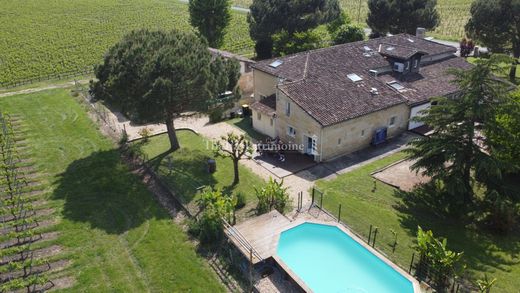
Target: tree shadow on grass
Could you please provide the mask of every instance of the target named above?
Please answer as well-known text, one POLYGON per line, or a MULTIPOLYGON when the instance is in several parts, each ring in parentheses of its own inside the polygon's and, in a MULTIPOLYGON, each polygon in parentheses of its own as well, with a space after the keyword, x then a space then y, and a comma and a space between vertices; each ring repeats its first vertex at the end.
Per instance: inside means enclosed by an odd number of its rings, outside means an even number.
POLYGON ((160 219, 168 217, 167 213, 156 203, 147 189, 136 175, 131 173, 127 167, 121 160, 119 152, 115 150, 94 152, 88 157, 74 161, 67 168, 57 179, 54 183, 57 187, 53 194, 54 199, 64 200, 63 215, 66 219, 76 222, 85 222, 90 224, 92 228, 101 229, 110 234, 120 234, 140 225, 149 219, 154 218, 160 219))
POLYGON ((200 150, 191 150, 182 148, 173 152, 166 152, 159 155, 149 161, 152 168, 176 194, 183 204, 188 204, 192 202, 198 193, 201 187, 206 186, 213 186, 217 183, 213 175, 208 172, 208 160, 210 157, 204 152, 200 150))
POLYGON ((443 201, 436 198, 430 186, 424 185, 411 192, 396 191, 396 196, 402 199, 402 203, 395 207, 399 212, 401 226, 407 230, 412 235, 416 235, 418 225, 427 230, 432 230, 436 236, 448 239, 448 246, 451 250, 458 251, 464 251, 463 262, 467 264, 470 269, 491 273, 495 268, 506 272, 511 270, 510 266, 520 264, 520 236, 517 232, 507 236, 495 235, 479 227, 470 221, 458 218, 450 217, 443 204, 443 201))

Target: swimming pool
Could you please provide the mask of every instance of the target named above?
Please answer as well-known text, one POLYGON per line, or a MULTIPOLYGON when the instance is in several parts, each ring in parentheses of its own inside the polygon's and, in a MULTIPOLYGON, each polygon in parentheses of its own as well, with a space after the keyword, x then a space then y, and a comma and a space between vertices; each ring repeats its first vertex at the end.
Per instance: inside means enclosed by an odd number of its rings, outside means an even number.
POLYGON ((374 254, 339 228, 335 226, 326 225, 306 222, 281 233, 277 248, 277 255, 311 290, 318 293, 323 292, 355 292, 378 293, 414 293, 414 286, 411 280, 393 268, 382 259, 374 254))

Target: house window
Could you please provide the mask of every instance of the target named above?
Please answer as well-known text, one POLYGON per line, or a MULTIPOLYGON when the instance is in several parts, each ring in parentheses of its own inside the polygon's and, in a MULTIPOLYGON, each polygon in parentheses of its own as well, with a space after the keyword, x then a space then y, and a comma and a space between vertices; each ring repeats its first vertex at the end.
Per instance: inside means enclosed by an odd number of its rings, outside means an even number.
POLYGON ((296 135, 296 129, 291 126, 288 126, 287 130, 287 134, 292 137, 295 137, 296 135))
POLYGON ((365 132, 366 132, 364 128, 361 132, 361 137, 364 137, 365 136, 365 132))
POLYGON ((258 112, 257 115, 257 120, 261 121, 259 120, 261 120, 261 116, 262 116, 260 112, 258 112))
POLYGON ((409 70, 410 63, 408 60, 405 64, 405 70, 409 70))
POLYGON ((389 125, 391 127, 395 126, 397 119, 397 117, 395 116, 393 116, 390 118, 389 125))
POLYGON ((288 102, 286 104, 285 112, 287 116, 290 116, 291 110, 291 104, 292 103, 288 102))
POLYGON ((413 68, 417 68, 418 66, 419 61, 420 60, 416 59, 415 58, 413 68))
POLYGON ((270 118, 270 126, 273 126, 274 122, 274 119, 272 118, 270 118))
POLYGON ((338 145, 341 145, 342 140, 340 139, 342 138, 338 138, 338 145))

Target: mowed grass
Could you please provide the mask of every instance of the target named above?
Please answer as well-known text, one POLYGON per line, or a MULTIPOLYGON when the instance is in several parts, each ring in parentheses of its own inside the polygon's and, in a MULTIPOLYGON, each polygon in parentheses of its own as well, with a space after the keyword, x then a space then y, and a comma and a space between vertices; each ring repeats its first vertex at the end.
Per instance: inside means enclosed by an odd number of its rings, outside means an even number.
MULTIPOLYGON (((439 12, 441 19, 441 23, 435 31, 428 33, 428 34, 437 38, 458 41, 465 35, 464 28, 470 14, 470 6, 473 0, 438 0, 437 9, 439 12)), ((349 15, 353 21, 361 25, 366 26, 366 19, 368 12, 368 0, 339 0, 342 7, 349 15)), ((253 0, 233 0, 235 5, 243 7, 249 7, 253 0)))
POLYGON ((240 129, 245 132, 249 139, 253 141, 262 141, 264 140, 268 137, 256 131, 253 127, 252 123, 252 119, 251 117, 247 117, 245 118, 238 118, 230 119, 226 121, 229 124, 239 128, 240 129))
MULTIPOLYGON (((2 26, 0 33, 0 85, 25 79, 41 77, 46 78, 49 74, 80 70, 92 69, 93 65, 101 62, 105 52, 131 30, 144 28, 169 30, 173 29, 190 30, 188 6, 176 0, 130 0, 126 1, 110 0, 52 0, 48 1, 28 0, 21 2, 17 0, 0 0, 0 22, 2 26)), ((232 18, 223 49, 242 54, 249 54, 253 52, 253 44, 249 36, 245 13, 232 12, 232 18)))
POLYGON ((182 148, 172 153, 165 153, 169 148, 169 141, 166 134, 161 135, 150 138, 148 142, 137 141, 133 144, 147 155, 152 166, 175 193, 185 206, 193 213, 198 213, 197 201, 200 197, 198 189, 205 186, 217 188, 228 194, 236 194, 241 193, 246 199, 246 206, 236 212, 239 219, 253 215, 257 200, 255 191, 255 187, 259 188, 266 184, 263 180, 246 167, 239 165, 240 183, 232 187, 234 173, 231 158, 215 158, 212 149, 212 142, 199 135, 187 130, 178 130, 177 134, 182 148), (212 174, 208 172, 207 160, 211 158, 216 159, 217 171, 212 174))
POLYGON ((467 264, 468 268, 466 272, 474 281, 483 278, 485 274, 498 279, 497 283, 492 292, 517 292, 520 287, 520 235, 502 236, 491 235, 474 227, 462 225, 455 220, 440 219, 428 211, 418 211, 405 206, 396 189, 377 180, 375 192, 373 192, 374 180, 369 174, 405 157, 404 153, 398 153, 367 165, 330 181, 317 181, 317 187, 325 192, 323 203, 325 208, 334 214, 337 214, 339 204, 343 205, 341 219, 350 226, 359 234, 367 238, 370 226, 377 227, 376 247, 386 253, 390 259, 407 269, 410 265, 417 228, 430 229, 438 236, 448 238, 448 248, 457 251, 464 251, 463 261, 467 264), (394 236, 393 231, 397 234, 398 245, 393 253, 394 236))
POLYGON ((51 241, 65 249, 59 256, 70 260, 71 264, 54 276, 74 278, 74 286, 63 291, 72 292, 221 292, 225 291, 205 261, 196 254, 194 246, 186 235, 157 203, 138 177, 130 172, 126 165, 121 162, 120 155, 112 143, 100 134, 83 109, 69 94, 69 90, 52 90, 38 93, 0 98, 0 109, 4 112, 20 115, 27 127, 26 137, 33 153, 32 157, 37 167, 45 176, 49 204, 57 210, 57 225, 53 228, 60 233, 58 239, 51 241))

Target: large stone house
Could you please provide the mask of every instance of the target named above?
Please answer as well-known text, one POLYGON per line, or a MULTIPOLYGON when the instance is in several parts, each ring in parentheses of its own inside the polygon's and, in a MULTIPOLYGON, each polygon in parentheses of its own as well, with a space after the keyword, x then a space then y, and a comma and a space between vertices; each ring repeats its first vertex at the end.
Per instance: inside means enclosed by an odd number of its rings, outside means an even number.
POLYGON ((251 105, 253 126, 258 131, 271 137, 278 137, 285 142, 303 145, 303 153, 313 156, 315 161, 326 161, 384 141, 403 132, 422 126, 422 124, 409 120, 431 105, 431 97, 452 95, 457 92, 457 87, 451 82, 453 77, 446 72, 448 68, 459 68, 466 69, 471 66, 462 58, 455 56, 456 48, 440 44, 410 35, 401 34, 393 36, 346 44, 291 55, 276 59, 261 61, 253 65, 254 95, 255 102, 251 105))

